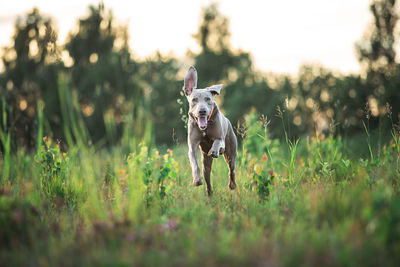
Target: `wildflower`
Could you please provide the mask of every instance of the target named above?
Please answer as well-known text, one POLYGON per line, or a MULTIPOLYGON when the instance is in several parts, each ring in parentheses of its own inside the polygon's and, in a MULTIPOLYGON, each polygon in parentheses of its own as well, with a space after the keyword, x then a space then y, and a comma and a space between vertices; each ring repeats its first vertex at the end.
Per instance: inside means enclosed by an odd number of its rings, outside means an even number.
POLYGON ((167 149, 167 151, 172 158, 173 155, 173 150, 169 149, 167 149))
POLYGON ((173 164, 174 167, 176 168, 180 167, 179 166, 178 162, 174 161, 173 164))
POLYGON ((268 160, 268 158, 266 154, 264 153, 263 157, 262 158, 262 162, 267 162, 268 160))
POLYGON ((248 174, 250 174, 252 171, 253 170, 253 166, 249 166, 248 174))
POLYGON ((304 166, 304 161, 303 163, 302 157, 299 157, 296 161, 298 162, 296 163, 302 166, 304 166))
POLYGON ((257 175, 261 175, 262 169, 263 171, 263 166, 258 164, 256 165, 255 166, 254 171, 257 175))
POLYGON ((168 154, 164 154, 163 157, 163 159, 166 163, 168 160, 168 154))
POLYGON ((122 168, 120 171, 119 169, 119 174, 122 175, 124 175, 125 172, 122 168))

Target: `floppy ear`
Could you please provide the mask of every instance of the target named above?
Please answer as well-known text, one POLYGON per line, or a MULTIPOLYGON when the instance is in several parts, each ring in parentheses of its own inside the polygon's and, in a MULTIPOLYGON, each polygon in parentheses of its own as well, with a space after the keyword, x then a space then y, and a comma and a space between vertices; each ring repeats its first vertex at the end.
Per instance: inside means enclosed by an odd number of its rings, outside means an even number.
POLYGON ((192 65, 185 76, 184 81, 184 89, 185 93, 187 96, 191 94, 193 91, 193 90, 197 88, 197 72, 196 70, 192 65))
POLYGON ((219 85, 214 85, 207 88, 208 92, 209 91, 214 95, 219 95, 220 93, 220 91, 223 86, 223 84, 217 84, 219 85))

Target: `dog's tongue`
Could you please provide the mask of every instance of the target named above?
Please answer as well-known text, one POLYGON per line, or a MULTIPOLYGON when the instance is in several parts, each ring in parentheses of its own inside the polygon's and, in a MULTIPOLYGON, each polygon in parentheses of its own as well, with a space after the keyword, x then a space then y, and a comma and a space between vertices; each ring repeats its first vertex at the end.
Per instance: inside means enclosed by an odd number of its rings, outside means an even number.
POLYGON ((199 128, 201 129, 205 129, 207 126, 207 118, 205 117, 199 117, 198 120, 199 128))

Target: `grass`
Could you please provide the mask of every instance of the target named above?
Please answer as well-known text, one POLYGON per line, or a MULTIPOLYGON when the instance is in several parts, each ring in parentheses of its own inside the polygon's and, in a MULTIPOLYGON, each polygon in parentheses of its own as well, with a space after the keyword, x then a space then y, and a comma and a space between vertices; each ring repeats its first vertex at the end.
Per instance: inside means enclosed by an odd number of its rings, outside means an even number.
MULTIPOLYGON (((211 180, 214 186, 214 195, 208 198, 205 187, 193 187, 186 146, 177 146, 163 152, 142 144, 126 155, 123 146, 115 146, 108 150, 97 150, 93 147, 71 146, 68 151, 61 152, 58 144, 45 137, 37 154, 33 155, 21 151, 1 158, 0 164, 2 176, 0 190, 0 265, 67 266, 85 265, 106 266, 144 265, 185 266, 189 265, 234 266, 248 265, 319 266, 349 265, 364 266, 394 266, 400 261, 400 203, 399 134, 393 126, 392 138, 374 158, 350 156, 349 149, 340 137, 317 135, 292 142, 287 136, 284 142, 269 139, 265 121, 260 122, 254 113, 246 117, 247 130, 237 162, 237 190, 228 190, 228 169, 222 158, 214 161, 211 180)), ((358 143, 372 151, 371 143, 358 143)), ((3 130, 2 137, 7 145, 7 135, 3 130)))

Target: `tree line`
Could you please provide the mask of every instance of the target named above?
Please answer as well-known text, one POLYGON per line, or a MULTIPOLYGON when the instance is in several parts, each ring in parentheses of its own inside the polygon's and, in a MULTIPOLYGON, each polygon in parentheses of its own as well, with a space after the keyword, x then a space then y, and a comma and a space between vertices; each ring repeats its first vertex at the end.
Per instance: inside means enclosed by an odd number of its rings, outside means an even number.
MULTIPOLYGON (((70 32, 65 43, 60 46, 52 17, 44 16, 36 7, 16 21, 12 45, 3 48, 2 59, 4 70, 0 73, 1 111, 0 124, 4 132, 11 132, 14 147, 30 149, 35 147, 39 128, 43 128, 44 133, 66 142, 109 146, 134 138, 147 140, 159 144, 183 143, 186 135, 184 122, 187 117, 187 102, 181 91, 183 75, 182 71, 187 69, 187 61, 158 53, 147 59, 136 59, 128 44, 129 38, 127 26, 116 24, 111 10, 101 5, 90 6, 88 15, 78 19, 78 29, 70 32)), ((196 67, 200 78, 199 89, 214 83, 226 84, 218 103, 236 127, 240 129, 244 115, 253 111, 266 115, 269 123, 269 133, 274 137, 281 137, 280 121, 274 115, 284 116, 291 138, 318 131, 339 134, 350 134, 363 130, 362 120, 368 120, 368 126, 373 129, 384 123, 382 118, 390 115, 393 121, 397 123, 399 111, 400 64, 396 59, 395 43, 398 39, 396 28, 398 13, 395 0, 375 0, 369 5, 373 18, 364 35, 355 45, 362 72, 348 75, 338 74, 320 65, 300 65, 298 76, 264 73, 254 67, 251 52, 232 49, 230 41, 229 19, 213 4, 202 9, 200 25, 193 37, 201 48, 199 53, 188 52, 187 57, 196 67)))

